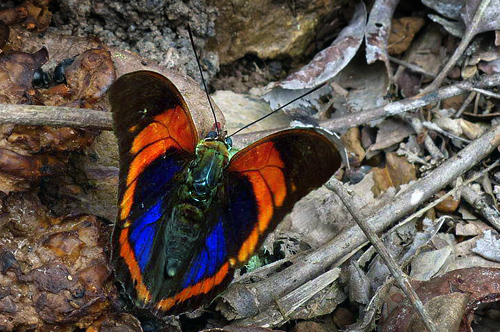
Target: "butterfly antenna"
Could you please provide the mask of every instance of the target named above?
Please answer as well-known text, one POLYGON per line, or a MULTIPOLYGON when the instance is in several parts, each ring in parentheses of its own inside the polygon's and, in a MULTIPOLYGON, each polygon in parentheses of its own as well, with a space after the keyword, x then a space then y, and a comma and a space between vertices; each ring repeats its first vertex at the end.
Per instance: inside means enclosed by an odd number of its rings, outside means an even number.
POLYGON ((291 104, 300 99, 316 91, 321 88, 327 84, 327 82, 325 82, 299 96, 280 107, 274 110, 262 117, 250 123, 239 129, 227 137, 231 137, 245 129, 266 118, 272 115, 291 104))
POLYGON ((189 22, 187 25, 189 36, 194 53, 201 77, 203 84, 212 113, 214 118, 216 130, 219 135, 221 129, 218 124, 214 108, 211 102, 211 101, 203 74, 201 66, 198 55, 197 54, 195 46, 194 41, 193 35, 190 26, 189 22))

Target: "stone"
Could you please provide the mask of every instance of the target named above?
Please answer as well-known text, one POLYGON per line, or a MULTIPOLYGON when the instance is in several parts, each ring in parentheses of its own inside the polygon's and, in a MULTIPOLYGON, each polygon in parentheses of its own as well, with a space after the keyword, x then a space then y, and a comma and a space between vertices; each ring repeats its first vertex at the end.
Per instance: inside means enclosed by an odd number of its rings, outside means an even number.
POLYGON ((261 58, 299 57, 305 53, 315 35, 321 20, 347 1, 342 0, 330 1, 315 0, 311 1, 305 1, 301 0, 288 3, 279 1, 267 0, 246 1, 242 0, 222 0, 213 2, 213 6, 217 7, 219 14, 215 24, 216 35, 208 40, 207 49, 218 52, 220 64, 226 64, 238 59, 249 53, 254 54, 261 58))

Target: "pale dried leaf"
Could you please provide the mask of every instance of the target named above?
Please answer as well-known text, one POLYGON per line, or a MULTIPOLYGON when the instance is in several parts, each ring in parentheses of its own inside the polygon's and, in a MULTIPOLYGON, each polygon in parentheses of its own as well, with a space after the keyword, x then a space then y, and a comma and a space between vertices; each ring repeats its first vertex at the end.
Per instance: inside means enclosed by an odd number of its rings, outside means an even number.
POLYGON ((428 280, 432 278, 438 272, 452 252, 453 250, 451 246, 440 249, 422 253, 416 256, 411 265, 411 272, 410 276, 414 279, 421 280, 428 280))
POLYGON ((365 36, 366 40, 366 57, 369 64, 379 60, 386 62, 388 61, 387 54, 388 43, 393 13, 400 0, 377 0, 371 10, 369 20, 366 27, 366 32, 365 36))
POLYGON ((433 21, 443 26, 443 28, 447 31, 452 35, 459 38, 462 38, 465 32, 465 29, 463 23, 459 22, 446 20, 446 19, 440 16, 432 14, 429 14, 428 17, 433 21))
MULTIPOLYGON (((475 28, 474 34, 477 34, 483 32, 496 30, 500 30, 500 0, 491 0, 488 6, 485 10, 483 15, 480 21, 475 28)), ((461 18, 468 29, 472 28, 473 19, 476 13, 477 9, 483 0, 467 0, 460 14, 461 18)))
POLYGON ((455 228, 455 234, 458 236, 476 236, 481 234, 486 230, 491 229, 491 227, 487 225, 483 222, 478 220, 472 220, 466 223, 458 223, 455 228))
POLYGON ((360 2, 356 9, 356 11, 348 26, 342 30, 331 46, 318 53, 309 64, 305 66, 300 70, 288 76, 280 85, 282 88, 295 90, 297 89, 312 88, 332 78, 349 63, 356 53, 363 39, 366 20, 366 9, 364 4, 360 2))
POLYGON ((460 10, 461 10, 466 0, 422 0, 422 3, 428 7, 434 10, 440 14, 451 19, 458 19, 460 14, 460 10))
POLYGON ((496 262, 500 262, 500 241, 498 233, 493 234, 492 230, 487 230, 483 232, 483 237, 477 241, 475 248, 471 249, 471 251, 485 258, 496 262))
POLYGON ((410 135, 415 133, 414 129, 403 121, 395 119, 388 119, 383 122, 377 126, 379 129, 376 140, 375 144, 368 149, 371 151, 384 149, 400 142, 410 135))

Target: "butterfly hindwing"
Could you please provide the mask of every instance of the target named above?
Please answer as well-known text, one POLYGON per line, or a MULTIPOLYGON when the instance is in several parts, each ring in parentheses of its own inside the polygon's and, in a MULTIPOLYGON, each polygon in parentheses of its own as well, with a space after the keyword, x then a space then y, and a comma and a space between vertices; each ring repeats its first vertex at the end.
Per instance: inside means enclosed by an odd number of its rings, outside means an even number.
POLYGON ((226 177, 226 188, 228 203, 228 217, 226 223, 226 231, 231 265, 238 266, 245 263, 259 247, 265 238, 292 209, 295 203, 310 192, 325 183, 339 169, 342 159, 335 145, 337 140, 331 135, 319 129, 311 128, 286 130, 276 133, 258 141, 234 155, 229 165, 226 177))
POLYGON ((160 287, 154 283, 157 278, 155 266, 162 266, 161 257, 154 250, 158 245, 161 229, 165 223, 171 222, 168 217, 172 208, 171 197, 176 191, 181 180, 180 176, 193 155, 198 138, 194 125, 182 96, 172 83, 162 75, 153 72, 141 71, 122 76, 112 86, 109 92, 109 98, 113 113, 115 132, 119 140, 120 167, 118 204, 119 208, 117 222, 113 234, 114 249, 113 257, 117 278, 124 286, 125 290, 136 302, 140 307, 150 307, 160 287))
POLYGON ((213 216, 217 218, 212 225, 210 230, 197 250, 195 255, 186 259, 190 260, 189 266, 183 273, 181 282, 175 292, 167 289, 168 285, 164 285, 163 294, 170 294, 159 301, 156 305, 156 312, 162 315, 169 314, 175 314, 196 308, 203 304, 207 304, 228 285, 233 278, 233 268, 229 265, 227 249, 228 245, 224 225, 225 225, 223 213, 220 209, 216 209, 217 213, 213 216))

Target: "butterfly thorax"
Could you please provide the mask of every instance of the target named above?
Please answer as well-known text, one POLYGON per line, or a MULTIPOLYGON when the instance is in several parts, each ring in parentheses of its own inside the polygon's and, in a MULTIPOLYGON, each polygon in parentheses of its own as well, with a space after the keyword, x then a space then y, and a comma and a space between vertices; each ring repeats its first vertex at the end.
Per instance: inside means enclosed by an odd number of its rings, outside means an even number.
POLYGON ((197 145, 194 160, 190 163, 189 168, 187 182, 190 189, 190 194, 194 199, 202 201, 212 199, 214 194, 221 179, 224 171, 229 161, 229 156, 228 149, 225 143, 217 140, 203 140, 197 145))
POLYGON ((207 213, 222 184, 223 172, 229 162, 229 156, 228 149, 225 143, 215 140, 203 140, 197 145, 194 158, 190 163, 187 170, 184 183, 178 188, 178 202, 173 209, 172 218, 176 222, 169 225, 172 227, 167 227, 167 236, 170 240, 170 249, 167 255, 166 266, 166 272, 168 276, 172 277, 176 275, 181 263, 186 257, 190 255, 190 251, 201 237, 204 230, 208 228, 205 224, 209 218, 207 218, 207 213))

